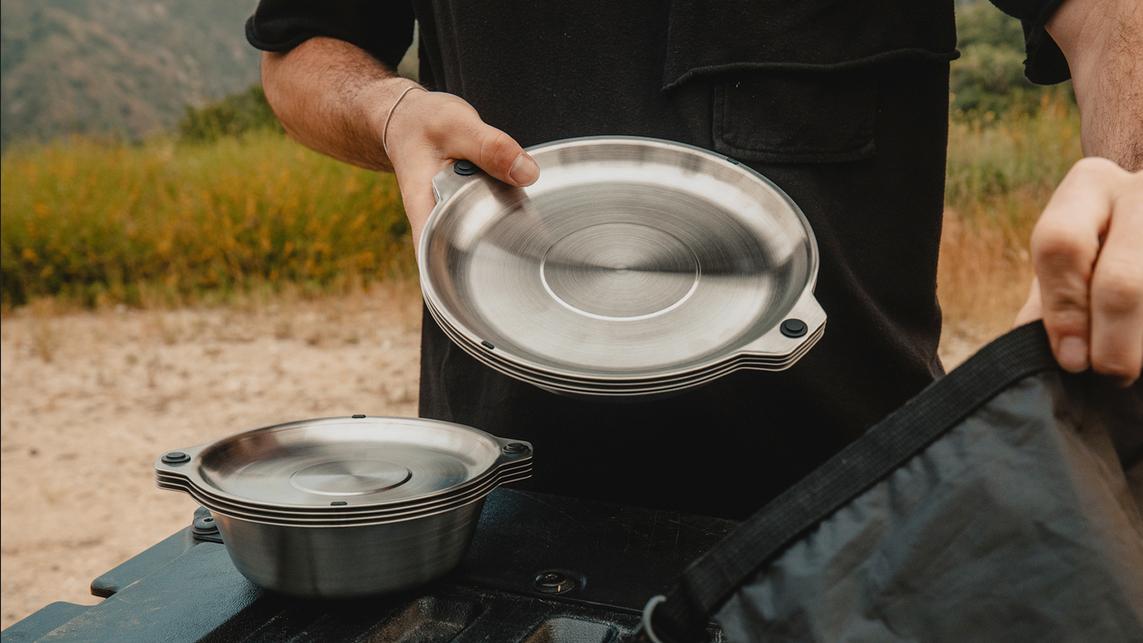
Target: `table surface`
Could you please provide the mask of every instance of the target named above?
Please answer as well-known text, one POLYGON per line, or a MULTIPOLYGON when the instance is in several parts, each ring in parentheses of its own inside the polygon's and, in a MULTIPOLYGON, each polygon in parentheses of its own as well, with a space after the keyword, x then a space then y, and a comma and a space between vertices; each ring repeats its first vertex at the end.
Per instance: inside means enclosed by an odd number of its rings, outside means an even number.
MULTIPOLYGON (((646 601, 668 590, 681 570, 735 527, 734 521, 503 489, 489 495, 471 548, 460 566, 444 578, 410 593, 349 601, 302 600, 266 592, 248 582, 234 567, 216 534, 191 525, 93 581, 92 593, 106 599, 94 607, 55 602, 3 631, 3 643, 32 641, 203 642, 399 641, 403 643, 486 641, 609 643, 628 640, 637 628, 646 601)), ((722 633, 711 626, 710 641, 723 641, 722 633)))

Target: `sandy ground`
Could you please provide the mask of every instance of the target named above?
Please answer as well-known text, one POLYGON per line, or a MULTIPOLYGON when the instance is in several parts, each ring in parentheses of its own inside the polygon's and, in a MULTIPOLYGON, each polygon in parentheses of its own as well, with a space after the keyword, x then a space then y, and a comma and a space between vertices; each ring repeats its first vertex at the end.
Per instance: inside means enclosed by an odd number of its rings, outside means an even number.
MULTIPOLYGON (((195 445, 250 428, 291 420, 354 414, 416 416, 420 299, 414 287, 391 288, 318 301, 250 304, 211 309, 145 310, 57 313, 44 306, 24 308, 2 321, 2 399, 0 403, 0 485, 2 489, 2 624, 4 628, 54 600, 93 605, 100 600, 89 595, 88 584, 102 573, 189 524, 196 503, 187 496, 154 488, 153 461, 165 451, 195 445)), ((942 344, 942 356, 950 367, 975 350, 983 340, 949 332, 942 344)))
POLYGON ((188 524, 197 505, 187 496, 154 488, 153 461, 166 450, 196 445, 246 429, 290 420, 354 414, 416 416, 420 311, 419 293, 407 288, 312 302, 283 303, 201 310, 124 310, 60 315, 24 309, 2 321, 2 401, 0 405, 0 470, 2 493, 2 622, 4 628, 52 601, 95 604, 87 589, 92 579, 188 524))

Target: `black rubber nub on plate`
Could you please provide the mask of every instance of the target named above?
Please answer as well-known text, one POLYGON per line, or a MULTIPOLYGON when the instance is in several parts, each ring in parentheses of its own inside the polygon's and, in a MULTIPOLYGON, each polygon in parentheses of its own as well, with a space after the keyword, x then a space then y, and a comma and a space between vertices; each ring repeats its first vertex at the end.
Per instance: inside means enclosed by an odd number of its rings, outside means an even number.
POLYGON ((471 176, 477 172, 477 168, 475 164, 467 160, 459 160, 454 165, 454 170, 456 174, 463 176, 471 176))
POLYGON ((782 334, 787 337, 794 338, 798 338, 804 336, 808 329, 806 324, 802 320, 791 318, 782 322, 780 329, 782 334))
POLYGON ((161 459, 163 463, 171 465, 184 463, 190 460, 189 456, 182 452, 177 451, 164 454, 161 459))

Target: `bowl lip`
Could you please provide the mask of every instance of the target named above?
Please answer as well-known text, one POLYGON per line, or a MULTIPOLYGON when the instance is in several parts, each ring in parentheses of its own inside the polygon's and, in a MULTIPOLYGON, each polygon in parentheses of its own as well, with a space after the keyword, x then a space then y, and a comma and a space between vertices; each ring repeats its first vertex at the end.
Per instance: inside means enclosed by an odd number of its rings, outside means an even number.
MULTIPOLYGON (((782 319, 808 297, 812 299, 819 271, 820 257, 816 237, 808 219, 796 202, 772 180, 740 161, 705 148, 670 140, 647 137, 618 135, 604 135, 568 138, 542 143, 524 149, 535 156, 540 153, 575 147, 601 145, 648 146, 705 157, 710 160, 729 163, 733 170, 771 190, 788 205, 804 232, 807 251, 806 281, 799 295, 790 298, 791 305, 775 318, 782 319)), ((706 359, 671 368, 645 369, 633 374, 613 373, 603 377, 598 371, 561 367, 539 363, 498 346, 494 349, 497 359, 530 370, 549 373, 564 378, 575 380, 623 382, 678 377, 690 372, 708 370, 752 353, 741 349, 774 330, 770 328, 755 333, 735 350, 729 350, 720 355, 709 355, 706 359)), ((422 293, 427 302, 441 318, 437 322, 449 325, 455 333, 466 340, 472 348, 488 344, 487 339, 480 336, 460 322, 459 318, 444 306, 433 281, 428 250, 436 231, 438 221, 448 209, 451 202, 459 198, 479 182, 466 183, 437 203, 424 225, 418 246, 417 259, 422 293)), ((454 173, 450 166, 436 176, 449 181, 454 173)), ((496 181, 482 171, 472 176, 496 181)))
POLYGON ((617 382, 615 387, 608 387, 607 383, 587 382, 580 384, 562 382, 557 379, 544 379, 539 375, 517 370, 513 364, 496 362, 489 355, 480 353, 479 349, 461 344, 462 348, 472 357, 486 366, 505 375, 554 393, 597 400, 602 398, 614 401, 627 400, 642 400, 661 395, 672 395, 694 387, 703 385, 730 374, 743 370, 781 371, 789 368, 808 352, 824 335, 825 325, 824 320, 785 360, 772 363, 765 363, 733 359, 701 372, 695 372, 684 378, 672 379, 661 384, 650 383, 640 387, 625 387, 623 383, 617 382))
POLYGON ((416 418, 389 416, 367 416, 359 415, 308 419, 267 425, 231 434, 197 446, 171 450, 156 460, 154 466, 155 474, 170 475, 186 478, 188 484, 219 500, 245 506, 262 507, 270 509, 330 510, 323 505, 265 501, 233 494, 206 480, 201 469, 203 459, 216 450, 239 440, 265 432, 290 430, 296 428, 327 427, 356 424, 369 424, 381 427, 392 424, 434 426, 446 430, 464 432, 495 447, 499 453, 483 470, 459 484, 412 497, 391 501, 355 503, 352 508, 361 511, 372 509, 388 509, 412 504, 421 505, 451 494, 463 493, 481 485, 503 468, 532 460, 532 445, 528 441, 502 438, 468 425, 428 418, 416 418), (163 462, 164 455, 180 452, 187 456, 187 460, 174 464, 163 462), (518 453, 506 453, 504 447, 514 443, 525 445, 526 449, 518 453))
MULTIPOLYGON (((256 525, 260 528, 301 529, 311 530, 324 529, 383 528, 389 525, 405 524, 417 521, 438 517, 444 514, 455 513, 460 513, 474 504, 483 504, 494 488, 487 493, 480 494, 457 504, 421 514, 386 521, 336 524, 309 524, 303 523, 285 524, 277 522, 269 522, 252 518, 234 516, 224 511, 211 509, 211 513, 215 518, 220 530, 224 532, 231 528, 226 521, 231 521, 256 525)), ((223 542, 228 548, 233 545, 232 539, 227 539, 223 532, 223 542)), ((526 478, 517 478, 508 482, 515 482, 526 478)), ((480 519, 478 513, 476 519, 480 519)))
POLYGON ((333 513, 303 512, 278 509, 264 509, 256 507, 244 507, 209 496, 183 478, 176 479, 172 476, 160 473, 156 474, 156 488, 188 494, 205 509, 237 519, 265 520, 270 524, 284 525, 295 523, 299 526, 370 524, 381 524, 433 513, 489 494, 500 486, 529 478, 532 470, 530 461, 499 470, 480 485, 426 504, 397 509, 333 513))

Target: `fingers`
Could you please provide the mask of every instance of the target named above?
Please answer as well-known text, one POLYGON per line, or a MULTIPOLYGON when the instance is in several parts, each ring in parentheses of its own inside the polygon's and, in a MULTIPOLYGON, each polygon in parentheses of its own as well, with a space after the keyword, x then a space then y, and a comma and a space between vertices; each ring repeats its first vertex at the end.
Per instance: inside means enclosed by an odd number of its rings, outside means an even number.
POLYGON ((1138 377, 1143 358, 1143 234, 1140 207, 1140 175, 1132 175, 1106 159, 1090 158, 1079 161, 1061 183, 1037 225, 1032 238, 1033 261, 1039 282, 1043 318, 1056 358, 1064 369, 1077 373, 1088 368, 1130 382, 1138 377))
MULTIPOLYGON (((1091 310, 1092 322, 1090 360, 1095 371, 1120 379, 1125 384, 1129 384, 1138 378, 1143 364, 1143 190, 1138 189, 1133 193, 1128 191, 1115 200, 1113 213, 1105 242, 1097 260, 1091 286, 1091 310)), ((1134 176, 1136 185, 1143 183, 1143 173, 1134 176)))
POLYGON ((1033 232, 1031 243, 1034 267, 1040 283, 1043 319, 1055 354, 1062 367, 1071 372, 1081 372, 1089 366, 1088 341, 1090 332, 1089 287, 1102 236, 1110 219, 1111 205, 1106 178, 1101 167, 1088 167, 1080 162, 1067 175, 1056 190, 1033 232))

